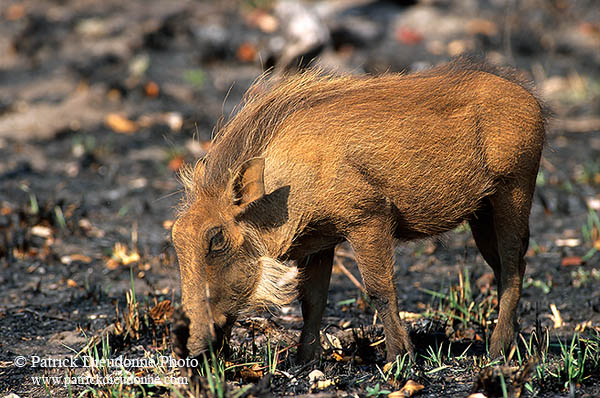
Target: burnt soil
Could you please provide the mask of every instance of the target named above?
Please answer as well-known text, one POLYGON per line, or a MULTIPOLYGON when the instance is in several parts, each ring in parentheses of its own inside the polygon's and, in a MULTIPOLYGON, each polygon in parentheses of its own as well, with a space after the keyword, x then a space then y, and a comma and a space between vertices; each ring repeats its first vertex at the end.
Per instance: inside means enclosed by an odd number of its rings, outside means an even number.
MULTIPOLYGON (((288 40, 270 25, 273 1, 179 1, 5 0, 0 3, 0 309, 0 393, 25 397, 68 396, 64 386, 36 386, 31 376, 77 374, 79 369, 16 367, 16 356, 61 358, 82 350, 92 338, 109 335, 112 356, 141 357, 146 352, 170 352, 166 316, 149 310, 167 299, 177 308, 180 298, 178 269, 169 230, 181 192, 176 176, 176 168, 203 155, 220 116, 229 117, 249 86, 277 54, 272 39, 288 40), (127 291, 133 284, 143 326, 127 330, 127 291)), ((531 242, 519 318, 523 336, 548 331, 553 355, 557 355, 557 341, 570 341, 577 326, 589 333, 600 330, 600 253, 590 254, 594 243, 600 247, 598 231, 585 234, 582 230, 600 203, 600 11, 594 1, 526 1, 517 2, 403 1, 306 2, 307 8, 320 10, 331 35, 317 61, 326 70, 372 73, 407 71, 433 65, 465 51, 483 54, 492 62, 515 65, 529 74, 554 111, 531 217, 531 242), (551 304, 560 312, 563 323, 555 327, 551 304)), ((323 396, 364 396, 379 383, 382 389, 394 391, 403 385, 388 385, 378 370, 384 362, 380 328, 356 286, 336 266, 323 325, 327 333, 343 340, 339 356, 327 350, 320 362, 308 367, 293 366, 294 343, 302 324, 298 304, 238 321, 233 333, 231 359, 238 364, 260 356, 267 344, 290 348, 282 352, 275 376, 264 379, 264 369, 227 372, 227 392, 262 380, 246 393, 255 396, 290 396, 314 393, 323 396), (312 388, 307 376, 314 366, 336 384, 319 390, 312 388)), ((441 237, 397 246, 397 282, 401 310, 421 315, 438 303, 424 289, 444 292, 468 271, 477 302, 492 296, 485 286, 490 274, 467 229, 460 228, 441 237)), ((483 355, 489 331, 476 325, 451 325, 438 315, 408 321, 418 353, 452 342, 453 354, 483 355)), ((408 376, 425 387, 417 396, 468 396, 481 369, 466 361, 446 361, 447 367, 435 372, 421 358, 408 376)), ((594 373, 583 384, 573 385, 573 396, 600 396, 600 375, 594 373)), ((523 396, 569 396, 569 389, 549 381, 523 396)), ((359 278, 349 246, 340 246, 338 259, 359 278)), ((148 386, 146 393, 168 397, 166 388, 148 386)), ((78 393, 89 387, 72 387, 78 393)))

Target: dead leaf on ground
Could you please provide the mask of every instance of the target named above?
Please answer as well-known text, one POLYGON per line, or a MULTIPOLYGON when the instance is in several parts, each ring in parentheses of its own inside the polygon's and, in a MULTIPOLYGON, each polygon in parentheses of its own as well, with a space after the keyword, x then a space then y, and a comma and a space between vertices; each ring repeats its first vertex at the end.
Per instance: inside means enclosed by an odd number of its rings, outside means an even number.
POLYGON ((245 367, 240 370, 240 375, 244 383, 254 383, 261 379, 264 375, 264 371, 259 368, 261 367, 257 364, 255 364, 251 367, 245 367))
POLYGON ((185 161, 183 157, 184 156, 177 155, 170 159, 169 163, 168 164, 168 168, 173 171, 177 171, 184 165, 185 161))
POLYGON ((236 55, 239 60, 243 62, 252 62, 255 60, 257 53, 256 47, 252 44, 247 42, 241 44, 238 48, 236 55))
POLYGON ((482 34, 488 36, 494 36, 498 33, 498 29, 497 25, 493 22, 489 20, 479 18, 475 18, 477 19, 470 20, 467 25, 467 29, 470 34, 482 34))
POLYGON ((120 262, 116 260, 111 258, 106 262, 106 266, 109 270, 113 270, 117 269, 120 265, 120 262))
POLYGON ((118 133, 130 134, 136 132, 138 128, 137 123, 134 122, 119 114, 115 113, 109 113, 104 120, 105 124, 114 131, 118 133))
POLYGON ((419 43, 423 40, 423 35, 416 31, 410 28, 406 27, 400 27, 396 32, 395 37, 397 41, 403 44, 410 45, 415 45, 419 43))
POLYGON ((171 304, 170 300, 165 300, 152 307, 149 311, 151 317, 156 325, 160 325, 168 321, 172 318, 174 312, 174 308, 171 304))
POLYGON ((91 257, 81 254, 72 254, 70 255, 66 255, 61 257, 61 262, 66 265, 70 264, 75 261, 80 262, 87 264, 91 263, 92 260, 91 257))
POLYGON ((581 240, 576 238, 567 238, 563 239, 556 239, 554 243, 558 246, 569 247, 576 247, 580 245, 581 245, 581 240))
POLYGON ((257 27, 261 30, 266 33, 273 33, 278 29, 279 25, 279 21, 273 16, 264 11, 260 10, 254 10, 246 15, 246 21, 248 25, 257 27))
POLYGON ((70 287, 78 287, 78 286, 77 282, 73 281, 75 280, 69 279, 67 281, 67 285, 70 287))
POLYGON ((52 229, 46 226, 40 225, 36 225, 31 228, 31 232, 32 234, 46 239, 51 237, 52 235, 52 229))
POLYGON ((157 83, 153 81, 149 81, 149 82, 145 84, 144 89, 146 96, 150 97, 151 98, 157 98, 160 92, 160 89, 157 83))
POLYGON ((412 380, 408 380, 402 388, 398 391, 393 392, 388 395, 388 397, 393 398, 403 398, 410 397, 422 390, 424 386, 412 380))
POLYGON ((173 132, 178 132, 182 129, 183 125, 183 117, 180 113, 176 112, 169 112, 164 115, 164 119, 166 123, 170 128, 173 132))
POLYGON ((571 256, 567 257, 564 257, 561 262, 562 267, 574 266, 578 266, 583 264, 583 261, 581 257, 577 256, 571 256))
POLYGON ((119 265, 128 265, 132 263, 136 262, 140 260, 140 255, 134 250, 129 250, 127 246, 121 243, 115 243, 113 250, 112 257, 107 261, 106 265, 111 271, 119 267, 119 265))
POLYGON ((352 356, 344 356, 336 352, 333 352, 331 356, 333 357, 331 358, 337 362, 347 363, 352 361, 352 356))
POLYGON ((16 3, 11 5, 7 8, 5 12, 5 16, 6 20, 10 21, 14 21, 23 18, 26 14, 26 9, 23 3, 16 3))

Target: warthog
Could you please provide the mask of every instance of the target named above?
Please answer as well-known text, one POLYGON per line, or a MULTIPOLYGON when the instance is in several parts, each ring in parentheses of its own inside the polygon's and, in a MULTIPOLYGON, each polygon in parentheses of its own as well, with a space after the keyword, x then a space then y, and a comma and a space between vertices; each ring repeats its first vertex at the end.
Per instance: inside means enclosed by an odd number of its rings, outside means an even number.
POLYGON ((181 174, 186 193, 172 232, 181 272, 183 308, 190 320, 187 353, 198 356, 210 343, 218 345, 240 314, 259 307, 284 305, 299 296, 304 322, 298 352, 299 361, 309 361, 320 354, 319 327, 326 304, 335 246, 346 240, 351 244, 368 294, 384 326, 388 361, 413 349, 407 332, 400 322, 394 275, 394 241, 426 238, 448 231, 467 220, 480 253, 495 273, 500 299, 498 322, 491 338, 490 354, 498 356, 513 343, 529 236, 528 220, 545 133, 544 109, 525 82, 516 71, 459 58, 447 64, 414 74, 387 74, 378 77, 325 76, 313 71, 285 78, 266 90, 262 81, 250 88, 240 111, 218 131, 212 147, 204 158, 181 174))

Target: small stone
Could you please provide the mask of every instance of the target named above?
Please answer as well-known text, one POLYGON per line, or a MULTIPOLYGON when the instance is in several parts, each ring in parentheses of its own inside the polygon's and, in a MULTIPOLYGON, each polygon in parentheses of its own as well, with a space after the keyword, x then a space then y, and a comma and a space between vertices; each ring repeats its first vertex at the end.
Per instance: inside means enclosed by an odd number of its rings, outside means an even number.
POLYGON ((326 380, 326 378, 325 374, 321 371, 317 369, 315 369, 309 373, 308 377, 311 384, 315 384, 317 381, 321 381, 326 380))

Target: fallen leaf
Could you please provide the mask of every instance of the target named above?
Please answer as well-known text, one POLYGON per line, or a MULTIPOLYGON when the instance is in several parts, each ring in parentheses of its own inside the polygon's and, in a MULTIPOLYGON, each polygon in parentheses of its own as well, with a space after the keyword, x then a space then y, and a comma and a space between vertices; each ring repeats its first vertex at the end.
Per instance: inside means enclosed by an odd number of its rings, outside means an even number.
POLYGON ((316 389, 321 390, 325 389, 335 384, 332 380, 326 379, 328 380, 321 380, 317 381, 316 385, 316 389))
POLYGON ((582 258, 578 256, 571 256, 567 257, 564 257, 561 262, 562 267, 573 266, 578 266, 583 264, 582 258))
POLYGON ((158 84, 153 81, 149 81, 144 87, 145 94, 149 97, 154 98, 158 97, 160 90, 158 84))
POLYGON ((415 45, 419 43, 423 40, 423 36, 418 32, 410 28, 406 27, 400 27, 396 32, 395 36, 396 40, 404 44, 411 45, 415 45))
POLYGON ((488 36, 493 36, 498 33, 498 29, 497 25, 493 22, 489 20, 479 18, 475 18, 477 19, 470 20, 467 25, 467 29, 470 34, 482 34, 488 36))
POLYGON ((250 43, 246 42, 240 45, 237 50, 236 55, 238 59, 239 60, 243 62, 252 62, 254 61, 256 57, 257 51, 254 45, 250 43))
POLYGON ((25 16, 26 12, 26 10, 25 6, 21 3, 16 3, 11 5, 6 9, 5 14, 5 18, 10 21, 14 21, 20 19, 25 16))
POLYGON ((137 124, 121 115, 114 113, 109 113, 104 120, 105 124, 114 131, 118 133, 130 134, 135 132, 138 128, 137 124))
POLYGON ((183 166, 185 162, 183 156, 175 156, 169 161, 168 166, 168 168, 173 171, 177 171, 183 166))
POLYGON ((176 112, 169 112, 164 115, 164 119, 167 124, 173 132, 178 132, 182 129, 183 125, 183 117, 180 113, 176 112))
POLYGON ((174 308, 171 304, 170 300, 165 300, 152 307, 149 311, 151 317, 156 325, 160 325, 168 321, 172 318, 174 312, 174 308))
POLYGON ((94 226, 91 223, 88 219, 83 218, 79 220, 78 224, 81 229, 88 235, 97 238, 103 238, 105 234, 105 232, 94 226))
POLYGON ((145 262, 145 263, 139 265, 139 268, 143 271, 149 271, 151 268, 151 264, 149 262, 145 262))
POLYGON ((600 196, 597 198, 589 198, 586 200, 587 206, 591 209, 596 210, 600 210, 600 196))
POLYGON ((106 21, 102 19, 93 17, 91 18, 85 18, 81 20, 77 24, 75 28, 78 34, 85 36, 89 38, 99 38, 108 34, 108 29, 106 21))
POLYGON ((595 25, 589 22, 582 22, 579 26, 579 28, 580 32, 586 35, 600 37, 600 25, 595 25))
POLYGON ((107 261, 106 266, 109 270, 113 270, 117 269, 120 265, 120 262, 111 258, 107 261))
POLYGON ((468 50, 468 46, 466 42, 463 40, 452 40, 448 45, 448 54, 453 57, 457 56, 461 54, 462 54, 468 50))
POLYGON ((387 397, 394 398, 399 398, 410 397, 424 388, 424 386, 412 380, 408 380, 402 388, 398 391, 390 393, 387 397))
POLYGON ((558 246, 569 247, 576 247, 580 245, 581 245, 581 240, 576 238, 568 238, 564 239, 556 239, 554 243, 558 246))
POLYGON ((93 260, 88 256, 87 256, 80 254, 71 254, 73 255, 68 255, 62 256, 60 260, 61 260, 62 263, 67 265, 72 263, 72 262, 76 261, 88 264, 93 260))
POLYGON ((352 358, 351 356, 343 356, 340 354, 336 352, 335 351, 332 355, 332 357, 336 362, 340 362, 345 363, 349 362, 353 359, 352 358))
POLYGON ((79 254, 71 254, 70 257, 72 261, 79 261, 85 263, 89 263, 92 261, 91 257, 85 255, 79 254))
POLYGON ((252 382, 256 382, 262 378, 264 374, 264 371, 260 369, 260 368, 257 363, 251 367, 252 368, 246 367, 242 368, 240 371, 240 375, 242 379, 245 383, 252 382))
POLYGON ((118 102, 122 97, 121 91, 113 88, 114 89, 110 89, 107 93, 107 97, 110 101, 114 102, 118 102))
POLYGON ((34 235, 44 238, 50 238, 52 235, 52 230, 48 227, 40 225, 36 225, 31 228, 31 233, 34 235))
POLYGON ((116 269, 120 264, 124 265, 128 265, 132 263, 136 262, 140 260, 140 255, 136 251, 132 250, 128 250, 127 246, 121 243, 115 243, 111 259, 109 259, 106 265, 110 269, 116 269))
POLYGON ((73 281, 75 280, 69 279, 67 281, 67 285, 70 287, 76 287, 78 286, 77 282, 73 281))
POLYGON ((325 333, 325 340, 330 349, 338 350, 342 350, 343 348, 340 340, 337 336, 327 333, 325 333))
POLYGON ((129 64, 129 71, 133 78, 137 78, 141 77, 148 69, 150 65, 150 56, 147 54, 141 54, 134 57, 129 64))
POLYGON ((261 30, 266 33, 272 33, 278 29, 279 25, 279 21, 273 16, 264 11, 260 10, 255 10, 246 15, 246 20, 249 25, 257 27, 261 30))

